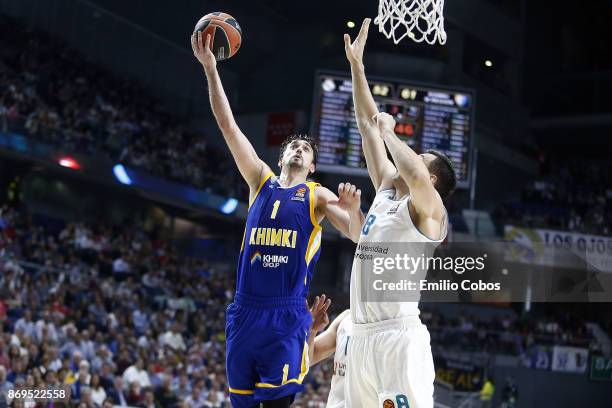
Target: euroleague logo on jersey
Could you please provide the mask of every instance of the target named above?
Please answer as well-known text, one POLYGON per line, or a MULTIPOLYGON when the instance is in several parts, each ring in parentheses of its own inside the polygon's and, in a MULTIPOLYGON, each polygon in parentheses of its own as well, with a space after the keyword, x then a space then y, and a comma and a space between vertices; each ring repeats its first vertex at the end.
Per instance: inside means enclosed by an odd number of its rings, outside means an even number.
POLYGON ((300 201, 304 202, 305 200, 306 188, 302 187, 298 189, 297 189, 294 195, 291 199, 293 201, 300 201))

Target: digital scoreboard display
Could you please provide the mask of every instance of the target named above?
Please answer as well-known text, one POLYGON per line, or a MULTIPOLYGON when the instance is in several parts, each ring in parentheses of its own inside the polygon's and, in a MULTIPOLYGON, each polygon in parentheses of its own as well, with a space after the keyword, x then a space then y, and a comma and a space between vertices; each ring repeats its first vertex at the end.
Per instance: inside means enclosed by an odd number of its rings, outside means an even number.
MULTIPOLYGON (((457 175, 459 187, 467 187, 469 176, 470 142, 472 137, 474 101, 474 95, 472 91, 441 89, 395 81, 381 80, 370 80, 369 85, 379 110, 393 115, 397 122, 395 133, 418 153, 433 149, 443 152, 453 161, 457 175)), ((319 152, 317 164, 317 170, 360 175, 367 175, 367 171, 354 111, 352 92, 352 82, 350 76, 321 73, 317 75, 310 135, 319 139, 319 152)))

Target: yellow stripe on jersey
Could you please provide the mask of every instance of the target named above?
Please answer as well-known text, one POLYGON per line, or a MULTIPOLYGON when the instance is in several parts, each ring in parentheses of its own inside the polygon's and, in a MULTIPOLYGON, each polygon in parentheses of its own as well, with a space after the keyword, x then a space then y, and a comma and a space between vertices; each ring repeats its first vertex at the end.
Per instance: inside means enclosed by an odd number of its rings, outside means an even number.
POLYGON ((320 227, 315 215, 315 188, 316 186, 320 186, 320 184, 315 182, 307 182, 306 185, 308 186, 309 190, 309 197, 310 217, 312 225, 316 228, 317 227, 321 228, 320 227))
MULTIPOLYGON (((321 241, 321 234, 322 228, 319 224, 316 218, 315 213, 315 187, 321 184, 313 182, 308 182, 307 185, 309 189, 309 204, 310 216, 311 222, 314 228, 310 235, 308 245, 306 250, 305 257, 307 267, 311 261, 314 257, 320 247, 321 241)), ((304 282, 306 283, 307 277, 306 275, 304 282)))
POLYGON ((254 390, 244 390, 236 389, 229 387, 229 392, 231 393, 243 395, 250 395, 254 394, 254 390))
POLYGON ((242 241, 240 251, 242 252, 244 248, 244 244, 246 235, 246 226, 245 224, 245 229, 244 229, 242 241))
POLYGON ((274 176, 274 174, 273 172, 269 172, 263 177, 257 190, 252 198, 249 203, 249 210, 250 208, 260 192, 261 189, 266 182, 270 177, 274 176))
POLYGON ((283 386, 287 384, 293 383, 302 384, 303 381, 307 374, 309 369, 308 352, 308 343, 309 342, 305 341, 303 351, 301 365, 301 371, 297 378, 286 380, 286 376, 288 371, 288 365, 283 366, 283 379, 281 384, 277 385, 266 383, 256 383, 255 386, 259 388, 278 388, 283 386))
POLYGON ((318 226, 313 229, 313 230, 309 238, 308 246, 306 251, 305 258, 307 267, 316 254, 320 247, 321 241, 321 233, 322 227, 318 226))

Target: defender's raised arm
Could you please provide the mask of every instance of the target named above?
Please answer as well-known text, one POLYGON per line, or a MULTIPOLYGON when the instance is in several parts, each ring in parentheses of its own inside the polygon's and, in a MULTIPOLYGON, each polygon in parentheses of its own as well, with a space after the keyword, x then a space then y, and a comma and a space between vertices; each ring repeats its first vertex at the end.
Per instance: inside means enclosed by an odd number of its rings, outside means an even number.
POLYGON ((373 116, 379 112, 370 90, 365 74, 363 62, 363 54, 367 38, 370 21, 368 17, 363 22, 359 33, 352 44, 348 34, 344 34, 345 49, 347 58, 351 65, 353 97, 356 118, 359 130, 362 137, 362 143, 368 171, 376 190, 378 189, 385 177, 391 177, 395 172, 395 168, 387 156, 384 143, 380 137, 378 128, 372 120, 373 116))
POLYGON ((395 121, 392 116, 386 113, 377 113, 373 119, 379 128, 382 139, 391 153, 400 175, 408 186, 410 191, 411 203, 416 213, 415 222, 426 236, 435 240, 440 237, 441 225, 445 216, 444 204, 440 195, 434 186, 437 176, 428 170, 426 160, 431 160, 424 155, 419 155, 394 134, 395 121))
POLYGON ((241 174, 251 189, 251 197, 257 191, 261 178, 271 170, 258 156, 250 142, 240 129, 235 120, 228 100, 222 85, 220 77, 216 67, 216 60, 210 48, 210 35, 203 41, 201 32, 192 34, 191 41, 194 54, 203 67, 208 81, 210 102, 214 116, 241 174))

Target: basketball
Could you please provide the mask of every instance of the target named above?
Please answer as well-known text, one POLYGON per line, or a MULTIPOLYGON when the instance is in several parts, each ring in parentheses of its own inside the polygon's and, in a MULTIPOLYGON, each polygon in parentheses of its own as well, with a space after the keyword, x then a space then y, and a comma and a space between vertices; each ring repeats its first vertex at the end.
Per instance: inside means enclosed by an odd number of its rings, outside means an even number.
POLYGON ((214 55, 217 61, 228 59, 235 55, 241 46, 242 36, 242 31, 236 20, 231 15, 221 12, 214 12, 206 15, 199 20, 195 27, 194 32, 202 32, 202 39, 205 43, 207 35, 211 36, 210 48, 214 55))
POLYGON ((383 403, 383 408, 394 408, 395 405, 393 401, 389 399, 386 399, 383 403))

